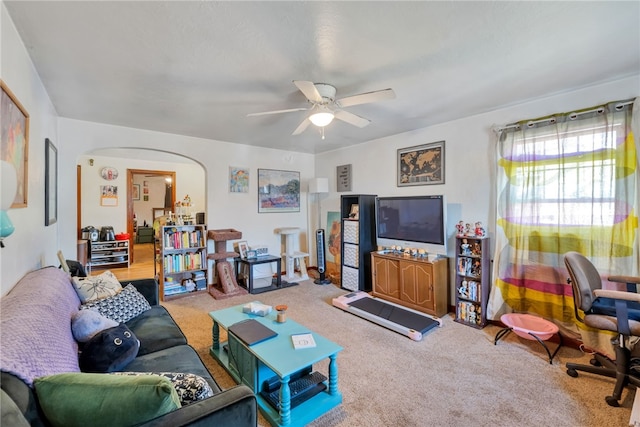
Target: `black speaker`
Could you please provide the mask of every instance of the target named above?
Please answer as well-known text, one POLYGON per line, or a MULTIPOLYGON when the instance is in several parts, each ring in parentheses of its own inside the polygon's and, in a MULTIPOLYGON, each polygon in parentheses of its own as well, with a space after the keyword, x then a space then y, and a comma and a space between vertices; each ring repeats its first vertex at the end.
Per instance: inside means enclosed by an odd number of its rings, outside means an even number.
POLYGON ((323 229, 318 229, 316 232, 316 242, 317 262, 317 266, 320 277, 313 282, 316 284, 321 284, 323 285, 331 283, 331 280, 326 278, 325 274, 326 272, 325 244, 325 235, 323 229))
POLYGON ((196 224, 202 225, 205 224, 205 212, 200 212, 196 213, 196 224))

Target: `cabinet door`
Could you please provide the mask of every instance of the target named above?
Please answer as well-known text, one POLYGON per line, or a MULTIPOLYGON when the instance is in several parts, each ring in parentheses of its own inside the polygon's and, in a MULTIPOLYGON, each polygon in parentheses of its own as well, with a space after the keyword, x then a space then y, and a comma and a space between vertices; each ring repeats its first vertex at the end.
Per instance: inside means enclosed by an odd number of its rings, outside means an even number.
POLYGON ((434 284, 433 275, 433 266, 430 264, 416 264, 416 271, 415 269, 417 288, 417 304, 431 310, 435 310, 435 300, 433 282, 434 284))
POLYGON ((375 291, 395 298, 400 298, 400 289, 398 280, 399 276, 399 264, 397 261, 389 260, 382 258, 374 257, 374 287, 375 291))
POLYGON ((433 290, 433 272, 432 265, 424 263, 402 262, 400 267, 401 269, 401 299, 409 303, 431 310, 435 310, 433 290))

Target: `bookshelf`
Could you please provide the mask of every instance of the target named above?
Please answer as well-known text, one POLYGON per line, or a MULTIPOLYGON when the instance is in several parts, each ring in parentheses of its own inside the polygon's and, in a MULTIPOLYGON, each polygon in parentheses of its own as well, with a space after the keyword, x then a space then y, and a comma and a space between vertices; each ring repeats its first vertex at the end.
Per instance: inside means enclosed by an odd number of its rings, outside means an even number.
POLYGON ((478 328, 482 328, 487 324, 486 312, 490 283, 490 241, 488 237, 466 236, 456 236, 456 289, 455 293, 456 299, 456 312, 455 321, 467 325, 478 328))
POLYGON ((207 290, 207 264, 206 229, 204 225, 161 226, 159 235, 154 239, 156 247, 156 260, 159 289, 161 300, 201 290, 207 290))
POLYGON ((341 195, 341 234, 342 238, 340 259, 341 271, 341 288, 353 291, 371 291, 372 287, 371 272, 371 258, 369 254, 376 249, 375 210, 375 201, 376 195, 341 195))

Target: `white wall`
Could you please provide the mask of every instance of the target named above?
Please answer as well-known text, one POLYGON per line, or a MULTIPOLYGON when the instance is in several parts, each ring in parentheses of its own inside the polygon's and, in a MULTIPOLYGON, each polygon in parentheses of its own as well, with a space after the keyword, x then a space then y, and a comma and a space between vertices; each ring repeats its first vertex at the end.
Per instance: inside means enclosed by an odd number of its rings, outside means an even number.
MULTIPOLYGON (((176 172, 176 200, 182 200, 187 194, 192 200, 193 212, 204 211, 206 204, 206 174, 201 164, 173 156, 180 160, 172 162, 145 159, 150 155, 148 150, 127 149, 122 151, 123 156, 127 153, 127 157, 115 157, 99 155, 100 151, 85 155, 78 156, 78 163, 81 167, 82 196, 82 204, 81 208, 82 222, 81 227, 92 226, 99 228, 103 226, 113 226, 116 233, 126 232, 127 220, 126 200, 127 182, 127 169, 171 171, 176 172), (118 187, 118 206, 102 206, 100 202, 100 187, 104 185, 114 185, 118 187), (100 173, 103 167, 115 167, 118 171, 118 177, 111 181, 104 180, 100 173), (89 159, 93 159, 93 166, 90 165, 89 159)), ((152 226, 152 208, 164 207, 165 185, 164 178, 146 177, 142 175, 134 178, 134 183, 140 183, 140 201, 134 201, 134 211, 138 216, 138 224, 142 225, 145 219, 152 226), (150 201, 143 201, 143 180, 148 181, 150 201)))
MULTIPOLYGON (((352 193, 375 194, 380 196, 444 194, 447 202, 448 216, 447 223, 448 255, 453 258, 455 224, 460 220, 473 223, 482 221, 491 238, 495 233, 495 188, 494 135, 492 127, 530 118, 535 118, 558 112, 569 112, 576 109, 585 108, 604 102, 640 96, 640 75, 553 96, 471 117, 464 118, 423 129, 376 140, 367 143, 317 155, 315 159, 316 176, 329 178, 330 193, 322 198, 322 225, 326 224, 326 211, 339 211, 341 193, 336 193, 336 166, 352 164, 352 193), (445 140, 445 183, 441 185, 429 185, 400 188, 396 186, 397 154, 398 149, 445 140)), ((450 266, 452 281, 454 269, 450 266)), ((316 216, 314 207, 310 212, 316 216)), ((314 218, 312 224, 318 224, 314 218)))
MULTIPOLYGON (((149 131, 60 118, 59 123, 59 133, 65 144, 60 153, 60 186, 75 189, 75 166, 80 160, 86 165, 86 153, 93 153, 100 149, 113 148, 126 148, 140 150, 156 150, 177 154, 191 159, 204 168, 206 178, 204 184, 206 199, 204 209, 206 213, 206 222, 209 229, 235 228, 243 232, 243 239, 250 243, 265 243, 273 255, 281 252, 281 237, 274 233, 274 229, 288 226, 301 228, 301 248, 307 248, 306 230, 307 226, 307 181, 314 176, 314 155, 242 145, 149 131), (301 171, 301 212, 258 214, 257 209, 257 168, 301 171), (229 166, 242 166, 250 169, 250 193, 230 193, 228 182, 229 166)), ((76 237, 75 215, 60 223, 60 245, 66 253, 75 253, 76 237)), ((69 191, 61 195, 60 203, 71 215, 75 210, 75 192, 69 191)), ((177 198, 182 198, 186 190, 178 181, 177 198)), ((128 164, 120 159, 122 172, 128 164)), ((100 225, 88 223, 89 219, 83 218, 87 225, 100 225)))
POLYGON ((59 140, 57 130, 57 116, 48 96, 42 85, 25 48, 9 16, 4 4, 0 4, 0 77, 27 111, 30 117, 28 156, 28 180, 27 207, 9 210, 8 214, 15 228, 15 232, 4 241, 6 247, 0 250, 0 293, 5 294, 27 271, 55 263, 58 246, 58 236, 59 224, 44 227, 44 152, 45 138, 50 138, 59 149, 65 144, 59 140))
MULTIPOLYGON (((146 177, 143 175, 134 175, 133 183, 139 185, 140 193, 140 200, 133 200, 133 212, 140 226, 153 224, 153 209, 158 208, 164 208, 167 190, 167 184, 164 177, 146 177), (147 186, 143 186, 146 182, 147 186), (147 194, 143 193, 147 190, 147 194), (145 202, 145 195, 147 199, 145 202)), ((196 168, 202 173, 202 177, 198 180, 194 179, 189 181, 193 190, 189 193, 189 197, 193 198, 194 192, 197 186, 204 195, 204 182, 205 184, 204 172, 200 166, 196 168)), ((176 196, 179 200, 181 193, 176 192, 176 196)), ((201 208, 205 204, 200 204, 201 208)))

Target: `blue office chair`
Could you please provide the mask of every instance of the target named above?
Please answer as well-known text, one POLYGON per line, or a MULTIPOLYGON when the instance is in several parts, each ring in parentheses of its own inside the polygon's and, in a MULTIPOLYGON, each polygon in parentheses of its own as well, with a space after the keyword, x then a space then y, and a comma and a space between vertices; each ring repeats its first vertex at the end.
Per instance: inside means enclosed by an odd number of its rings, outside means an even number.
POLYGON ((607 277, 610 282, 622 283, 627 284, 627 291, 602 290, 602 279, 594 265, 585 257, 577 252, 567 252, 564 257, 564 261, 570 276, 569 281, 572 285, 576 319, 588 326, 596 329, 616 332, 617 336, 611 340, 615 350, 615 361, 603 355, 596 353, 588 365, 572 363, 566 363, 567 374, 577 378, 579 370, 616 379, 613 394, 604 398, 610 406, 618 407, 623 389, 629 384, 640 387, 640 375, 631 367, 636 361, 631 359, 630 341, 631 337, 640 337, 640 294, 636 293, 636 285, 640 283, 640 277, 620 276, 607 277))

